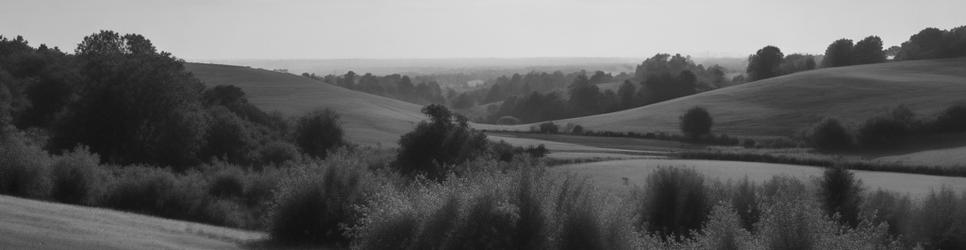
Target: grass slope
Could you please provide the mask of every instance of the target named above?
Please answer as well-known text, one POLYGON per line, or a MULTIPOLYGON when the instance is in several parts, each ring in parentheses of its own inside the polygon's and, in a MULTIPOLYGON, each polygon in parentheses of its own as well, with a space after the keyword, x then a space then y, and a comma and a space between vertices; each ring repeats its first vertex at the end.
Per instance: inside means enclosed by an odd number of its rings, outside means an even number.
MULTIPOLYGON (((687 109, 694 106, 706 107, 712 114, 715 121, 714 132, 740 136, 789 136, 828 115, 849 122, 860 121, 903 103, 920 114, 931 115, 952 104, 966 100, 966 58, 954 59, 911 61, 822 69, 798 73, 730 87, 623 111, 555 121, 559 124, 574 123, 593 130, 650 132, 655 131, 678 132, 678 117, 687 109)), ((511 126, 481 125, 482 129, 498 129, 526 130, 534 124, 511 126)))
POLYGON ((241 88, 246 92, 250 102, 267 111, 277 111, 287 114, 299 114, 319 108, 331 108, 340 114, 349 142, 366 145, 395 145, 400 135, 411 130, 424 117, 420 112, 421 106, 401 101, 338 87, 295 75, 245 67, 212 64, 186 63, 185 67, 208 86, 231 84, 241 88))
POLYGON ((108 210, 45 202, 0 195, 0 248, 5 249, 235 249, 246 248, 246 243, 264 239, 264 234, 146 216, 108 210))

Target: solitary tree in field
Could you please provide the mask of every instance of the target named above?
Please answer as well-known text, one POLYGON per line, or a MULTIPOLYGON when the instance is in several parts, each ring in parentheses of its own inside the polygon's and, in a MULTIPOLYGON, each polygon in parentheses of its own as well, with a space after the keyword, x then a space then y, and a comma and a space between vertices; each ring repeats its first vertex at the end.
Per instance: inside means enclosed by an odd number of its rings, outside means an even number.
POLYGON ((784 56, 780 49, 774 46, 767 46, 759 50, 758 50, 756 54, 750 56, 748 60, 748 64, 746 72, 750 81, 754 81, 774 77, 780 75, 780 66, 782 63, 784 56))
POLYGON ((706 109, 699 107, 693 107, 680 117, 680 129, 685 135, 693 139, 696 139, 702 136, 710 134, 711 129, 713 122, 712 117, 706 109))
POLYGON ((821 64, 822 67, 838 67, 852 65, 852 58, 853 44, 852 40, 848 39, 840 39, 835 41, 827 47, 824 57, 821 64))

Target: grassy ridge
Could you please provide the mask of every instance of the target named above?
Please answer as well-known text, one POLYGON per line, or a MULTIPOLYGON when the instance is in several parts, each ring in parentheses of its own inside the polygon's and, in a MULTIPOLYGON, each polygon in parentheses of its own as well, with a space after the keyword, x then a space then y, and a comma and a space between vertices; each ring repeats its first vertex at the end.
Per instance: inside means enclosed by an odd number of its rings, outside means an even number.
POLYGON ((186 63, 185 68, 208 86, 231 84, 241 88, 247 95, 250 102, 268 112, 277 111, 290 115, 304 113, 319 108, 329 108, 342 115, 343 126, 350 142, 365 145, 393 145, 403 133, 410 131, 424 117, 419 111, 422 106, 393 99, 350 90, 294 75, 244 67, 212 64, 186 63))
MULTIPOLYGON (((555 123, 562 124, 573 123, 595 131, 678 132, 678 116, 688 108, 698 105, 707 108, 716 121, 712 132, 744 137, 763 136, 790 136, 827 115, 849 123, 864 120, 899 104, 905 104, 918 114, 931 115, 955 103, 963 101, 966 91, 966 59, 955 59, 910 61, 813 70, 720 89, 628 110, 598 115, 561 120, 555 123)), ((480 128, 494 130, 526 130, 534 124, 509 126, 484 125, 480 128)))

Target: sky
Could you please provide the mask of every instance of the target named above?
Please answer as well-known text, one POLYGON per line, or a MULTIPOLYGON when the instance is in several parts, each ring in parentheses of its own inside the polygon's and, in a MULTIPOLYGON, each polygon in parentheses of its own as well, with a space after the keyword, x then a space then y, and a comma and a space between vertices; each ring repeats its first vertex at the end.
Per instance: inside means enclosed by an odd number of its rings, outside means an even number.
POLYGON ((834 40, 844 38, 859 40, 870 35, 880 35, 887 47, 908 40, 909 36, 926 27, 949 29, 966 24, 966 1, 960 0, 651 0, 278 0, 175 0, 163 1, 127 0, 0 0, 0 35, 8 37, 22 35, 35 46, 42 43, 71 52, 83 37, 104 29, 145 35, 159 49, 189 60, 226 59, 327 59, 350 58, 507 58, 530 57, 621 57, 644 58, 659 52, 688 54, 697 57, 746 56, 766 45, 775 45, 787 53, 823 53, 826 46, 834 40))

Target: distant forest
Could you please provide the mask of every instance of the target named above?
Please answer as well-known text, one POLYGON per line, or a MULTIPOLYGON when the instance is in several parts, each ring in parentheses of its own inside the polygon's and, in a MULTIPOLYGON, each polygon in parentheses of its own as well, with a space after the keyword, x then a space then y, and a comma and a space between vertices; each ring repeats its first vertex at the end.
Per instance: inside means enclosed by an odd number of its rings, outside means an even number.
MULTIPOLYGON (((397 74, 382 76, 367 74, 361 76, 351 71, 341 76, 333 75, 319 76, 312 74, 302 74, 308 77, 339 86, 419 104, 443 104, 463 113, 476 122, 506 124, 531 123, 605 113, 638 107, 715 89, 814 69, 909 60, 948 58, 966 56, 966 25, 949 30, 930 28, 922 30, 900 45, 884 48, 880 37, 872 35, 856 42, 845 38, 833 41, 823 55, 797 54, 785 54, 776 46, 766 46, 749 56, 744 74, 728 78, 726 73, 736 71, 716 65, 708 66, 697 64, 688 56, 660 53, 646 59, 631 72, 610 73, 602 71, 564 73, 560 71, 505 75, 485 81, 481 86, 462 91, 442 87, 433 76, 404 76, 397 74), (605 84, 617 85, 617 88, 604 88, 605 84)), ((465 78, 449 76, 455 79, 465 78)))

